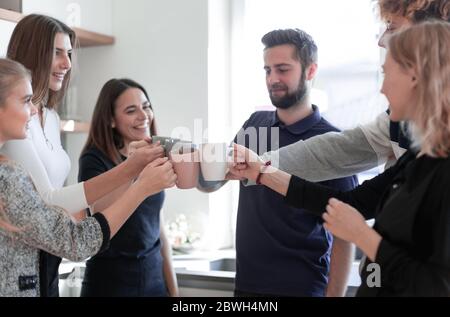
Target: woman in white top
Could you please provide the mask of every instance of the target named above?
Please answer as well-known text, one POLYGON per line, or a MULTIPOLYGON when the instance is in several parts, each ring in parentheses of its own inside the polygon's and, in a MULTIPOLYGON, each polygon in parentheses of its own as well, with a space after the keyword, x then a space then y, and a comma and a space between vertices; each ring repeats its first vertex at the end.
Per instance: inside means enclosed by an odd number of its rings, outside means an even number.
MULTIPOLYGON (((61 145, 59 118, 55 108, 62 101, 70 80, 72 54, 76 39, 75 33, 63 23, 50 17, 39 15, 29 15, 21 20, 17 25, 12 35, 9 45, 7 54, 8 58, 21 63, 32 72, 33 102, 38 107, 38 115, 34 116, 29 125, 29 132, 26 140, 9 141, 1 148, 1 153, 22 165, 30 175, 39 193, 48 204, 62 207, 71 214, 79 212, 122 185, 129 183, 137 176, 146 165, 155 159, 163 156, 163 148, 157 145, 149 145, 144 141, 136 144, 131 150, 136 152, 130 158, 112 170, 86 182, 66 187, 62 187, 70 169, 70 160, 61 145)), ((41 296, 58 296, 58 270, 60 259, 41 252, 41 269, 40 274, 41 296)))

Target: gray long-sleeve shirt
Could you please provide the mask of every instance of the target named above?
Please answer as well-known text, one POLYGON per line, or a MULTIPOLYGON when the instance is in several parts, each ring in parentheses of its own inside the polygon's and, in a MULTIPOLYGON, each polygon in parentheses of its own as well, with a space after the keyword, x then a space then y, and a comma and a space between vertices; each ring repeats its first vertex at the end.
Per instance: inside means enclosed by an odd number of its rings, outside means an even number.
MULTIPOLYGON (((399 145, 397 141, 391 140, 389 115, 384 111, 373 122, 342 132, 333 132, 313 137, 304 141, 300 141, 274 151, 268 152, 261 156, 264 161, 272 161, 272 165, 288 173, 312 182, 319 182, 327 180, 351 176, 384 164, 388 167, 392 166, 407 150, 399 145)), ((212 192, 218 189, 226 182, 205 182, 200 176, 199 189, 212 192)), ((252 180, 242 182, 247 186, 256 185, 252 180)))
POLYGON ((373 168, 385 163, 389 166, 397 159, 407 151, 399 146, 398 143, 391 141, 389 131, 389 117, 387 113, 381 113, 373 123, 338 133, 333 132, 317 136, 304 141, 300 141, 275 151, 266 153, 261 157, 266 161, 271 160, 273 165, 286 172, 310 181, 315 182, 350 176, 373 168))

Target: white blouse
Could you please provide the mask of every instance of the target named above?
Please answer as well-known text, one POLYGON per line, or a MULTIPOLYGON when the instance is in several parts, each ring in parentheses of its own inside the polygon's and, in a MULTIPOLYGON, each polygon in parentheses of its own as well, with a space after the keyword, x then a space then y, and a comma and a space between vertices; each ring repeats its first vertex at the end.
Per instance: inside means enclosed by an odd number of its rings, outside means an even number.
POLYGON ((70 171, 71 164, 68 155, 62 147, 60 131, 60 119, 56 111, 44 108, 44 130, 42 129, 38 115, 33 116, 29 124, 28 135, 26 139, 9 141, 0 149, 0 153, 21 164, 30 175, 35 185, 37 190, 46 203, 62 207, 70 213, 75 213, 88 207, 84 190, 84 186, 82 182, 71 186, 63 187, 65 181, 70 171))

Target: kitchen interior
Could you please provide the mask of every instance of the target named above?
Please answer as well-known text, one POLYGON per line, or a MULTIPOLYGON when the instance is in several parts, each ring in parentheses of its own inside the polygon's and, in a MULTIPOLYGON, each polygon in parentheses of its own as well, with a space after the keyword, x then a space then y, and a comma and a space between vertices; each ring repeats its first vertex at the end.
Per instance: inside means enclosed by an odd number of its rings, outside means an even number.
MULTIPOLYGON (((386 108, 386 102, 379 93, 382 53, 377 47, 377 36, 381 26, 376 17, 371 0, 346 0, 345 4, 332 0, 116 0, 0 0, 0 56, 5 56, 8 41, 15 25, 22 15, 42 13, 59 19, 75 29, 81 41, 75 56, 74 75, 64 103, 59 110, 62 121, 63 144, 71 159, 72 167, 67 184, 76 183, 79 156, 86 139, 92 112, 99 92, 104 83, 111 78, 129 77, 143 84, 150 96, 158 122, 159 134, 189 139, 198 144, 206 140, 213 142, 229 141, 253 111, 272 108, 265 86, 260 37, 274 28, 297 27, 310 32, 318 43, 320 54, 319 73, 313 94, 313 102, 317 104, 325 118, 341 129, 351 128, 369 121, 386 108), (314 14, 322 6, 330 7, 327 13, 314 14), (345 9, 347 4, 352 10, 345 9)), ((196 190, 167 189, 164 207, 164 222, 172 242, 174 262, 181 296, 233 296, 235 268, 234 236, 239 185, 228 183, 219 191, 207 195, 196 190)), ((74 263, 64 260, 60 268, 60 296, 79 296, 84 263, 74 263)), ((357 252, 349 282, 348 296, 352 295, 359 283, 358 267, 361 254, 357 252)), ((381 168, 359 175, 360 182, 377 174, 381 168)))

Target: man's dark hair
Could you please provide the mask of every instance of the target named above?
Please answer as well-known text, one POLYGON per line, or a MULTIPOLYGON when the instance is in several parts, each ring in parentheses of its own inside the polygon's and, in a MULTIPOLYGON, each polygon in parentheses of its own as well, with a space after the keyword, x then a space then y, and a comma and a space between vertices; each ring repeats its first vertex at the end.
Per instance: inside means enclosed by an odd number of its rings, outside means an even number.
POLYGON ((303 31, 299 29, 281 29, 272 31, 263 36, 262 41, 266 49, 281 45, 289 44, 295 47, 296 54, 295 58, 299 60, 304 70, 313 63, 317 63, 318 57, 318 49, 313 39, 310 35, 303 31))

